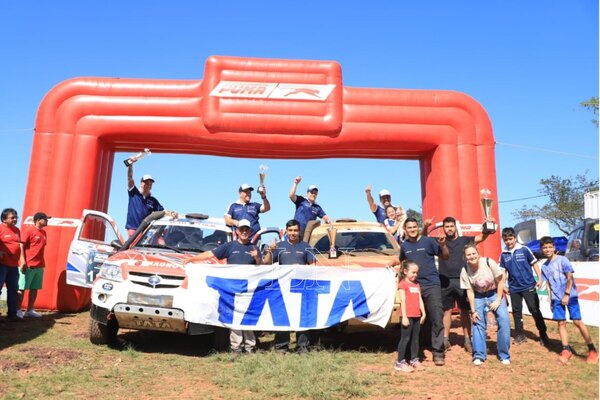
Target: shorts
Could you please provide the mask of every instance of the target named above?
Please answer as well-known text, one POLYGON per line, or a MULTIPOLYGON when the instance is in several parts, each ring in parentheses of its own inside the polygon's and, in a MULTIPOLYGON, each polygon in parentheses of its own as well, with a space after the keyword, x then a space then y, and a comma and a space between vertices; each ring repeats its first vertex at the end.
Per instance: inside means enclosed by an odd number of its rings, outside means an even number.
POLYGON ((445 278, 443 283, 447 283, 447 285, 442 285, 445 286, 441 288, 442 300, 442 306, 444 311, 450 310, 454 308, 455 302, 457 303, 459 308, 463 310, 469 310, 470 308, 466 293, 466 290, 460 288, 460 278, 445 278))
POLYGON ((42 285, 44 272, 44 267, 39 267, 37 268, 29 268, 25 270, 23 274, 19 268, 19 290, 37 290, 42 289, 42 285))
MULTIPOLYGON (((570 297, 568 303, 566 307, 569 312, 569 316, 571 320, 582 320, 581 316, 580 307, 578 301, 578 297, 570 297)), ((560 321, 566 321, 566 315, 565 306, 558 300, 552 299, 551 303, 551 307, 553 314, 553 320, 560 321)))

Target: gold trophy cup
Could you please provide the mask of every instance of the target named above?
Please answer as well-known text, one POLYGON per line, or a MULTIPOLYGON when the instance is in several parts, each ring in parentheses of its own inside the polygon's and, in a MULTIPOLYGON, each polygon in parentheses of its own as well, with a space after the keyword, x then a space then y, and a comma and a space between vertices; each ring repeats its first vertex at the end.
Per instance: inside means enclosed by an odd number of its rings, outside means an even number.
POLYGON ((126 167, 128 167, 137 161, 144 157, 148 155, 152 155, 150 149, 146 148, 143 151, 136 154, 123 161, 126 167))
POLYGON ((335 246, 337 230, 333 225, 334 224, 330 224, 330 226, 328 229, 328 236, 330 241, 329 258, 332 259, 338 258, 337 251, 336 247, 335 246))
POLYGON ((260 183, 258 188, 258 192, 262 194, 263 192, 264 194, 264 182, 266 175, 266 170, 268 170, 268 166, 261 164, 259 167, 259 181, 260 183))
POLYGON ((483 197, 480 201, 484 212, 485 220, 482 227, 482 232, 485 234, 491 234, 496 232, 496 224, 493 222, 488 220, 491 214, 491 210, 493 202, 493 199, 489 199, 488 197, 492 192, 488 189, 482 189, 480 192, 483 197))

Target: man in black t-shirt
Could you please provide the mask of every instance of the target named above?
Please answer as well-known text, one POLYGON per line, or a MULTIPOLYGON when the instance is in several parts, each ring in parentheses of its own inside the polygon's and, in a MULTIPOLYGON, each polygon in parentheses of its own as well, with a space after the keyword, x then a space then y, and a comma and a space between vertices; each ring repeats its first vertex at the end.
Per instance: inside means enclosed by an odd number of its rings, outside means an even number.
MULTIPOLYGON (((439 258, 439 272, 442 294, 442 304, 444 312, 443 320, 444 328, 444 344, 445 350, 449 350, 451 346, 449 339, 449 335, 452 317, 452 310, 456 301, 460 310, 461 322, 464 338, 464 347, 467 352, 471 353, 471 322, 469 314, 469 304, 467 299, 465 290, 460 288, 460 275, 465 262, 463 255, 465 245, 473 243, 477 244, 484 241, 488 236, 488 234, 481 234, 477 236, 458 236, 455 218, 448 216, 443 220, 442 225, 446 239, 446 243, 450 257, 446 260, 439 258)), ((432 224, 431 220, 424 221, 425 230, 432 224)), ((492 218, 488 219, 493 222, 492 218)))

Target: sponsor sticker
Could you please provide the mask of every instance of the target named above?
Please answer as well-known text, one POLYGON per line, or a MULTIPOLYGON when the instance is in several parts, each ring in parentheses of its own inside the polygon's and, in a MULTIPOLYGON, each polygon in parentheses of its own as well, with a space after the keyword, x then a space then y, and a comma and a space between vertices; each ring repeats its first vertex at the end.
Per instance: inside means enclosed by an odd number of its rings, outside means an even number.
POLYGON ((327 84, 323 85, 317 84, 285 83, 240 82, 230 81, 222 81, 211 91, 210 96, 229 98, 255 98, 288 100, 326 101, 336 85, 332 84, 327 84))

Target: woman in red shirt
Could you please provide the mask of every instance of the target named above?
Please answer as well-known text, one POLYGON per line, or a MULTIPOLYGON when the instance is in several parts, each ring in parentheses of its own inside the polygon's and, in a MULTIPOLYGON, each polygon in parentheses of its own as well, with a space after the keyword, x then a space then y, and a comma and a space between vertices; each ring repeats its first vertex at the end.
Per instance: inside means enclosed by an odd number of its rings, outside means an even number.
POLYGON ((2 211, 0 217, 2 222, 0 225, 0 289, 5 283, 7 288, 7 297, 8 321, 20 321, 17 317, 17 297, 19 274, 19 268, 24 268, 26 264, 24 256, 23 245, 21 242, 20 231, 16 226, 18 218, 16 210, 12 208, 7 208, 2 211))

